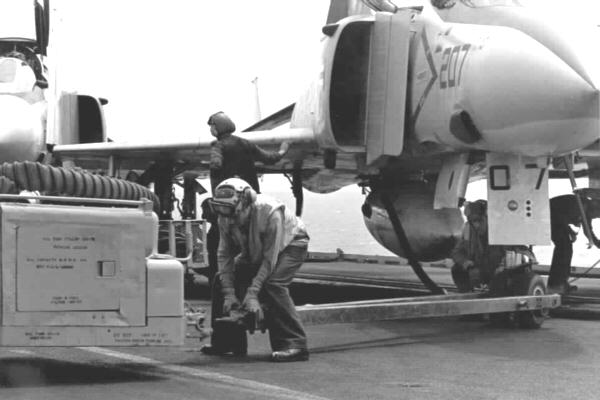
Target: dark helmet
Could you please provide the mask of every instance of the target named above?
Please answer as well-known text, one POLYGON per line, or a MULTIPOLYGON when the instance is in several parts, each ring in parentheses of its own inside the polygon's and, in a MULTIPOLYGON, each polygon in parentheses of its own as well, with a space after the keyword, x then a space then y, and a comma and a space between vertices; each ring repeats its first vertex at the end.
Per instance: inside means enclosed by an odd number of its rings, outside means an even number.
POLYGON ((237 129, 233 121, 224 113, 224 112, 220 111, 210 116, 207 123, 215 127, 219 136, 232 133, 237 129))
POLYGON ((468 220, 472 218, 476 216, 481 217, 485 217, 487 214, 487 202, 484 200, 478 200, 473 202, 467 202, 465 205, 464 213, 468 220))

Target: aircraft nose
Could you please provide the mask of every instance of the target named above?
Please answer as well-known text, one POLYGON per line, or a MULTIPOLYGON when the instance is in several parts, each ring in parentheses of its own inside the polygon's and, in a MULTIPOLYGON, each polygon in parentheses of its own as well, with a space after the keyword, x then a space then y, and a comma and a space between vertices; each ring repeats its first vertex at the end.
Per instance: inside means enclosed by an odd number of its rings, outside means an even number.
POLYGON ((0 119, 0 163, 14 161, 35 160, 43 144, 43 127, 40 115, 36 108, 17 96, 9 95, 0 95, 0 108, 2 115, 0 119))
POLYGON ((598 139, 599 93, 597 89, 562 59, 537 41, 516 30, 498 27, 495 33, 489 36, 481 47, 474 49, 465 69, 465 108, 481 134, 483 147, 497 151, 516 152, 524 155, 537 156, 567 153, 588 145, 598 139))

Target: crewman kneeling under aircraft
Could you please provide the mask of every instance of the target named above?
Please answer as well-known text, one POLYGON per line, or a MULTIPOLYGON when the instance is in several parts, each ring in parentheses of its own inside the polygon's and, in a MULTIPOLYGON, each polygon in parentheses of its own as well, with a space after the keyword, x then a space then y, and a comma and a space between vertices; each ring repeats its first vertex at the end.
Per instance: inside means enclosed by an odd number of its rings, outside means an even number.
POLYGON ((487 221, 487 202, 483 200, 478 200, 474 202, 465 203, 464 212, 466 219, 461 238, 455 247, 452 252, 452 258, 455 263, 452 269, 452 278, 460 293, 472 291, 474 287, 489 283, 494 271, 495 267, 499 265, 505 253, 502 246, 490 246, 488 242, 487 221))
POLYGON ((476 287, 481 287, 489 284, 494 274, 498 272, 500 266, 507 266, 507 252, 510 251, 524 256, 531 261, 535 261, 535 255, 525 246, 489 245, 488 236, 487 202, 483 200, 465 203, 464 213, 467 220, 464 225, 461 237, 452 252, 451 257, 455 263, 452 269, 453 280, 459 292, 470 292, 476 287))
POLYGON ((219 272, 213 288, 212 316, 211 320, 213 329, 210 346, 205 346, 200 350, 207 355, 224 355, 230 353, 237 355, 247 355, 247 343, 246 328, 233 324, 220 323, 232 315, 246 312, 255 316, 259 323, 264 319, 264 326, 268 329, 272 351, 271 361, 299 361, 308 360, 309 356, 305 331, 290 295, 288 288, 296 272, 306 258, 309 238, 303 223, 279 201, 268 196, 256 193, 247 182, 237 178, 230 178, 222 182, 216 187, 211 204, 218 217, 220 236, 218 255, 219 272), (259 298, 266 307, 263 311, 259 298))

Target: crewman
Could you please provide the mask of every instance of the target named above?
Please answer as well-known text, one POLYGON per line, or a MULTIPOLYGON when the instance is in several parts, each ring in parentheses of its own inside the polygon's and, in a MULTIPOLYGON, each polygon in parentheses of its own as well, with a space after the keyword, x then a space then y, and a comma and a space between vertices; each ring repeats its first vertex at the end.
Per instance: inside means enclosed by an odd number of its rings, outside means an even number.
POLYGON ((500 264, 505 254, 506 248, 502 246, 488 245, 487 203, 484 199, 473 202, 466 202, 464 209, 466 220, 461 237, 450 255, 455 263, 451 270, 454 283, 460 292, 470 292, 475 287, 489 283, 496 269, 500 264))
MULTIPOLYGON (((578 288, 568 283, 573 252, 573 243, 577 237, 577 232, 572 229, 570 225, 580 227, 582 222, 581 212, 580 211, 575 194, 568 194, 550 198, 551 237, 554 247, 550 271, 547 283, 548 288, 550 292, 565 294, 578 288)), ((582 191, 581 199, 586 217, 587 223, 590 229, 589 236, 587 232, 584 232, 591 243, 600 248, 600 243, 593 232, 591 220, 600 217, 600 200, 589 197, 585 195, 585 191, 582 191)))
POLYGON ((206 240, 206 244, 208 259, 208 267, 207 276, 211 285, 213 284, 214 278, 218 270, 217 252, 219 241, 219 235, 217 217, 210 204, 212 198, 205 198, 201 204, 202 215, 202 219, 209 223, 210 227, 207 233, 206 240))
POLYGON ((245 329, 237 329, 217 323, 222 317, 227 316, 233 311, 243 311, 254 314, 259 323, 263 322, 269 332, 270 343, 273 351, 271 361, 303 361, 309 358, 306 335, 300 319, 287 288, 306 257, 309 238, 303 222, 281 202, 268 196, 256 193, 249 183, 237 178, 230 178, 220 183, 215 189, 211 204, 213 209, 218 215, 220 238, 218 253, 219 272, 213 288, 211 345, 200 349, 206 355, 222 355, 230 353, 237 355, 247 355, 247 338, 245 329))
POLYGON ((210 172, 211 188, 213 192, 219 183, 226 179, 233 177, 238 177, 249 183, 256 193, 260 192, 255 162, 258 161, 268 165, 278 162, 287 152, 290 146, 285 140, 281 143, 279 151, 273 152, 264 150, 251 142, 232 134, 236 128, 235 124, 224 112, 220 111, 210 116, 208 122, 211 134, 218 139, 211 144, 210 165, 210 172))
MULTIPOLYGON (((286 141, 282 142, 279 151, 273 152, 264 150, 247 140, 232 134, 236 128, 235 124, 224 112, 220 111, 210 116, 208 120, 211 134, 217 139, 211 144, 210 163, 210 175, 211 189, 213 193, 218 185, 227 178, 238 177, 248 182, 256 193, 260 193, 257 171, 255 165, 256 160, 265 164, 273 164, 277 162, 288 152, 289 145, 286 141)), ((208 260, 215 260, 219 241, 219 232, 217 223, 211 223, 208 234, 211 239, 207 245, 208 260)), ((209 272, 215 272, 216 266, 209 264, 209 272)))

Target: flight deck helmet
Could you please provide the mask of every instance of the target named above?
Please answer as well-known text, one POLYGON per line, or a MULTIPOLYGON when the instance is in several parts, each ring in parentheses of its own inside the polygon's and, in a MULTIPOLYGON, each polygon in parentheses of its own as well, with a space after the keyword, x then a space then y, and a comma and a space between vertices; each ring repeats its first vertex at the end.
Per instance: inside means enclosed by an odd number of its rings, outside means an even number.
POLYGON ((209 118, 207 122, 208 125, 215 128, 217 137, 228 134, 232 133, 236 130, 236 126, 229 116, 227 116, 224 112, 220 111, 219 112, 212 114, 209 118))
POLYGON ((234 215, 239 211, 244 209, 255 201, 257 194, 246 181, 238 178, 229 178, 220 183, 216 188, 210 203, 214 212, 220 215, 230 217, 234 215))

